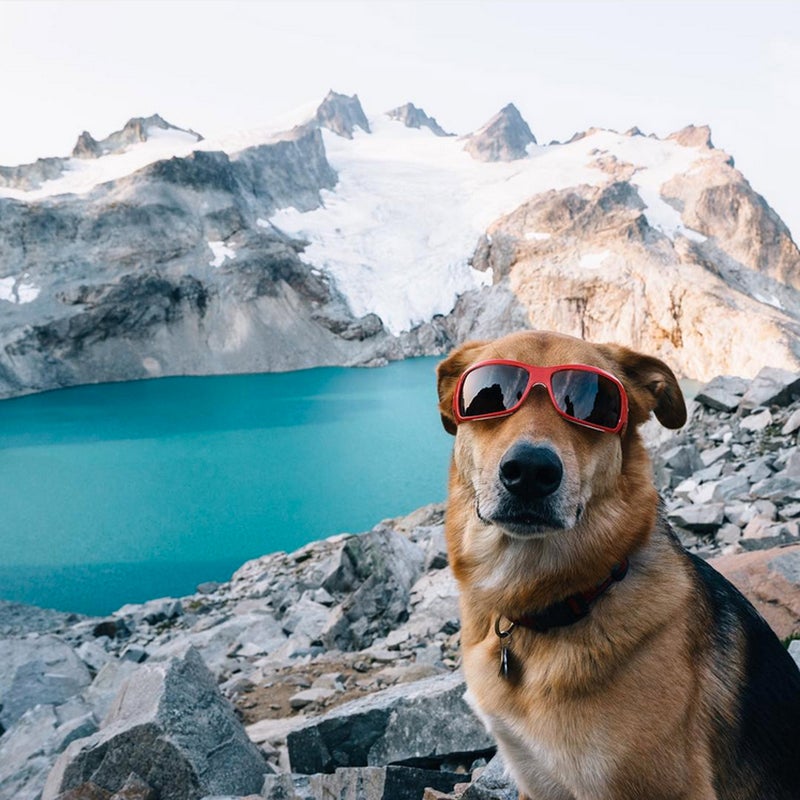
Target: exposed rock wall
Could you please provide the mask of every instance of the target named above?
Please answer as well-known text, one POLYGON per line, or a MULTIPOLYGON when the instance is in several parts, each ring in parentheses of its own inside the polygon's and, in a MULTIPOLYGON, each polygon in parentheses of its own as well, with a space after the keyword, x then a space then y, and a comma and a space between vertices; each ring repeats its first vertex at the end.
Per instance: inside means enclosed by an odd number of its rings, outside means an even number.
MULTIPOLYGON (((723 234, 700 241, 690 233, 668 236, 649 222, 647 207, 632 182, 624 177, 598 187, 585 186, 540 194, 492 226, 473 254, 473 267, 492 270, 495 285, 488 291, 500 298, 512 296, 525 312, 506 319, 513 325, 557 330, 594 341, 615 341, 626 330, 626 344, 663 358, 684 375, 706 380, 720 370, 752 376, 764 362, 784 366, 800 365, 800 295, 793 285, 798 273, 797 249, 786 231, 777 228, 772 247, 756 247, 757 257, 736 261, 736 239, 723 234)), ((744 204, 768 217, 773 213, 739 176, 734 185, 744 204)), ((458 311, 458 339, 480 334, 480 318, 458 311)), ((762 216, 748 223, 750 231, 763 231, 762 216)), ((695 217, 684 210, 683 220, 687 227, 696 224, 695 217)), ((709 222, 706 228, 724 232, 709 222)))

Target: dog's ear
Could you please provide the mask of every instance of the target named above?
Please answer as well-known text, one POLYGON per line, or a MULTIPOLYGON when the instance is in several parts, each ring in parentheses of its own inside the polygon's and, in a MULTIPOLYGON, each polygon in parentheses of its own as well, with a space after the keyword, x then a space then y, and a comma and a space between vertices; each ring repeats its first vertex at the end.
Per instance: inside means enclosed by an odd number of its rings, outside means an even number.
POLYGON ((453 410, 453 397, 460 375, 472 364, 478 360, 478 352, 489 343, 475 340, 465 343, 450 353, 448 357, 437 366, 437 375, 439 402, 439 408, 443 426, 448 433, 455 435, 457 428, 453 410))
POLYGON ((631 421, 636 425, 646 421, 652 411, 661 424, 668 428, 675 429, 682 427, 686 422, 687 414, 684 398, 677 380, 671 369, 663 362, 655 357, 644 355, 619 345, 602 345, 601 350, 620 366, 621 377, 629 395, 631 421))

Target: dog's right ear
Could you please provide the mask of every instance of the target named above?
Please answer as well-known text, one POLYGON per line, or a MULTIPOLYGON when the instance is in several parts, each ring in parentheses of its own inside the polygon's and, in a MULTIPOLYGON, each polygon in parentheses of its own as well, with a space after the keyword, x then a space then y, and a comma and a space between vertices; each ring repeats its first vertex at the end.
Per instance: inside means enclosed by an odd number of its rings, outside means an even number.
POLYGON ((450 353, 448 357, 438 365, 437 372, 439 403, 439 408, 443 426, 448 433, 455 435, 457 426, 453 410, 453 397, 459 378, 469 366, 479 360, 478 355, 479 351, 486 346, 489 342, 476 340, 465 343, 450 353))

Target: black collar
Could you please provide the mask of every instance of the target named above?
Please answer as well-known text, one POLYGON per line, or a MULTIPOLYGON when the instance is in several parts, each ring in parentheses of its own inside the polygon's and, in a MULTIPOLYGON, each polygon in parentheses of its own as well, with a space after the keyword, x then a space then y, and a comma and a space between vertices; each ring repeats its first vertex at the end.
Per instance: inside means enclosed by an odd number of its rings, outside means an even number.
POLYGON ((613 566, 609 576, 591 590, 576 593, 547 607, 541 611, 528 613, 514 619, 509 618, 513 627, 523 627, 541 633, 546 632, 551 629, 565 627, 571 625, 587 616, 591 609, 592 604, 611 586, 615 583, 623 580, 628 571, 629 562, 626 557, 622 562, 613 566))

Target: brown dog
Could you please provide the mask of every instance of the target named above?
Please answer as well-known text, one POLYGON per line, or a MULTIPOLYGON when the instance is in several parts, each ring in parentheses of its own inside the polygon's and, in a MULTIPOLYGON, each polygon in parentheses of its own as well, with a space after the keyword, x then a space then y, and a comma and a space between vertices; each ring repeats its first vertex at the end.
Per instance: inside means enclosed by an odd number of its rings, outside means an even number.
POLYGON ((440 410, 445 429, 456 435, 450 478, 446 531, 451 564, 461 589, 463 665, 473 704, 493 734, 523 797, 539 800, 792 800, 800 799, 800 675, 791 657, 746 600, 712 568, 683 550, 666 522, 651 476, 651 465, 636 428, 653 413, 664 426, 677 429, 687 420, 684 402, 674 375, 663 362, 616 345, 592 345, 568 336, 534 332, 515 334, 493 342, 468 342, 438 366, 440 410))

